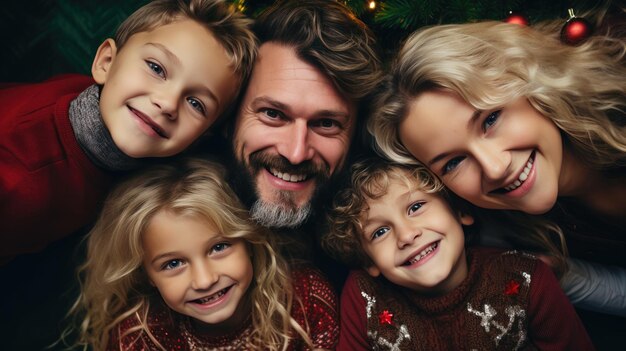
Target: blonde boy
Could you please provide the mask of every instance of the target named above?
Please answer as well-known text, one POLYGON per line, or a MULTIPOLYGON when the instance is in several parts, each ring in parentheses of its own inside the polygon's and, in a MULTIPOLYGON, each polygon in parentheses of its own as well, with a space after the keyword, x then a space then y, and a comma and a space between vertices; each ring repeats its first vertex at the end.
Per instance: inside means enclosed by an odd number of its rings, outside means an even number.
POLYGON ((394 349, 399 350, 510 350, 530 348, 562 350, 592 350, 593 346, 573 308, 561 290, 553 273, 545 264, 529 255, 511 251, 505 252, 489 249, 465 249, 464 227, 473 224, 474 218, 455 209, 443 186, 424 167, 395 164, 379 159, 368 159, 353 165, 350 186, 338 194, 330 215, 331 231, 324 236, 322 245, 331 254, 351 265, 365 270, 352 272, 345 283, 341 299, 341 330, 338 350, 394 349))
POLYGON ((256 52, 256 40, 249 27, 250 21, 238 13, 232 13, 222 0, 194 0, 190 1, 158 0, 143 6, 121 24, 114 39, 106 39, 97 50, 92 67, 92 77, 73 75, 62 76, 39 84, 17 85, 0 91, 0 241, 0 263, 17 254, 39 250, 49 243, 75 231, 91 221, 112 180, 121 172, 139 168, 152 158, 169 157, 180 153, 205 134, 211 125, 231 107, 242 84, 249 75, 256 52))

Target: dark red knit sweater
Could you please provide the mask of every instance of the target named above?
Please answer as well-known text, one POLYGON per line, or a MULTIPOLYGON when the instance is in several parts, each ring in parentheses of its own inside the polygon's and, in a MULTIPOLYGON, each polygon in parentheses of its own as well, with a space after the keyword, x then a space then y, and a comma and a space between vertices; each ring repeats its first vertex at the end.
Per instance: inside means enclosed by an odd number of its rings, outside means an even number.
POLYGON ((519 349, 530 350, 594 350, 593 346, 582 324, 550 269, 540 261, 527 254, 483 249, 468 250, 469 274, 463 283, 449 294, 437 297, 425 297, 381 279, 373 279, 363 271, 352 272, 343 290, 341 301, 341 334, 337 350, 511 350, 519 349))

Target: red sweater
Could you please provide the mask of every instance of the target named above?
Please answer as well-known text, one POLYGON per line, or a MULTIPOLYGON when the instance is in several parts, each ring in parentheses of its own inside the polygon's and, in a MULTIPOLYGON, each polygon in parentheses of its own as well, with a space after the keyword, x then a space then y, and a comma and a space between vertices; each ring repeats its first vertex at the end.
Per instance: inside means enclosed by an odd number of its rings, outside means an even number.
POLYGON ((4 87, 0 92, 0 264, 18 254, 35 252, 44 248, 47 244, 70 234, 94 220, 99 206, 110 184, 109 176, 92 164, 77 142, 70 124, 68 112, 71 101, 85 89, 95 83, 89 76, 67 75, 37 84, 18 84, 4 87))
MULTIPOLYGON (((337 342, 339 331, 337 308, 337 297, 331 285, 318 270, 308 267, 300 267, 292 273, 293 284, 296 297, 300 299, 302 305, 295 302, 292 308, 291 316, 307 331, 315 348, 328 349, 333 349, 337 342)), ((148 316, 148 323, 151 332, 158 342, 167 350, 250 350, 252 327, 251 320, 227 334, 216 337, 204 336, 195 332, 188 317, 174 312, 170 309, 160 300, 151 307, 148 316)), ((113 351, 136 351, 160 350, 145 332, 141 331, 128 333, 130 329, 139 325, 139 319, 134 315, 125 319, 113 331, 106 350, 113 351)), ((288 350, 307 350, 304 343, 295 333, 292 333, 293 340, 289 346, 288 350)))
POLYGON ((351 273, 342 292, 341 303, 341 330, 338 351, 347 350, 353 351, 378 349, 386 350, 395 345, 395 350, 513 350, 517 348, 525 350, 594 350, 593 346, 582 324, 551 270, 542 262, 520 254, 502 253, 498 251, 477 249, 468 251, 469 275, 461 285, 445 296, 423 297, 409 290, 391 284, 383 279, 373 279, 364 272, 356 271, 351 273))

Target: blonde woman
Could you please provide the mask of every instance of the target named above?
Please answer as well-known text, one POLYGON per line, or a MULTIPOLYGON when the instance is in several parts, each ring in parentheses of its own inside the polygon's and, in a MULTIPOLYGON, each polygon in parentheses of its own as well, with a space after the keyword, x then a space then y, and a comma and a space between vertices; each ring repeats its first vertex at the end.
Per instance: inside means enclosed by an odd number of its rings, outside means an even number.
POLYGON ((313 268, 296 266, 291 273, 285 262, 272 248, 271 234, 248 221, 248 214, 225 181, 221 165, 194 159, 175 164, 155 167, 124 182, 110 195, 95 226, 88 236, 87 260, 80 270, 82 277, 81 293, 72 311, 83 319, 80 325, 80 343, 96 350, 186 350, 212 349, 268 350, 332 349, 338 337, 336 297, 329 283, 313 268))
MULTIPOLYGON (((380 97, 378 110, 368 123, 368 129, 374 137, 377 150, 386 157, 401 163, 422 163, 437 175, 450 190, 471 203, 486 209, 507 210, 508 219, 527 225, 546 220, 558 225, 572 256, 618 267, 626 267, 626 236, 623 228, 626 222, 626 40, 602 34, 593 36, 577 47, 561 43, 558 34, 562 24, 541 24, 534 28, 498 22, 483 22, 467 24, 438 26, 417 31, 404 44, 393 67, 386 87, 380 97)), ((624 295, 626 279, 618 278, 592 287, 607 294, 600 304, 620 306, 604 311, 626 315, 624 295)), ((539 231, 535 238, 519 238, 542 246, 553 253, 547 236, 539 231)), ((626 277, 622 268, 616 268, 616 276, 626 277)))

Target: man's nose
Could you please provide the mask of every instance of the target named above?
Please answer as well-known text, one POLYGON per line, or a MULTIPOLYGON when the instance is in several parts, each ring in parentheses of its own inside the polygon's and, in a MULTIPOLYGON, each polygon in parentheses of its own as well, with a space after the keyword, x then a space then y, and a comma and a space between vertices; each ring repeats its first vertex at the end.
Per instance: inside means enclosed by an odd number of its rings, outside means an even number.
POLYGON ((277 151, 292 164, 299 164, 305 161, 313 159, 314 154, 314 150, 310 142, 310 130, 306 121, 302 120, 296 120, 287 128, 288 132, 288 135, 284 135, 285 139, 282 144, 282 148, 277 151))

